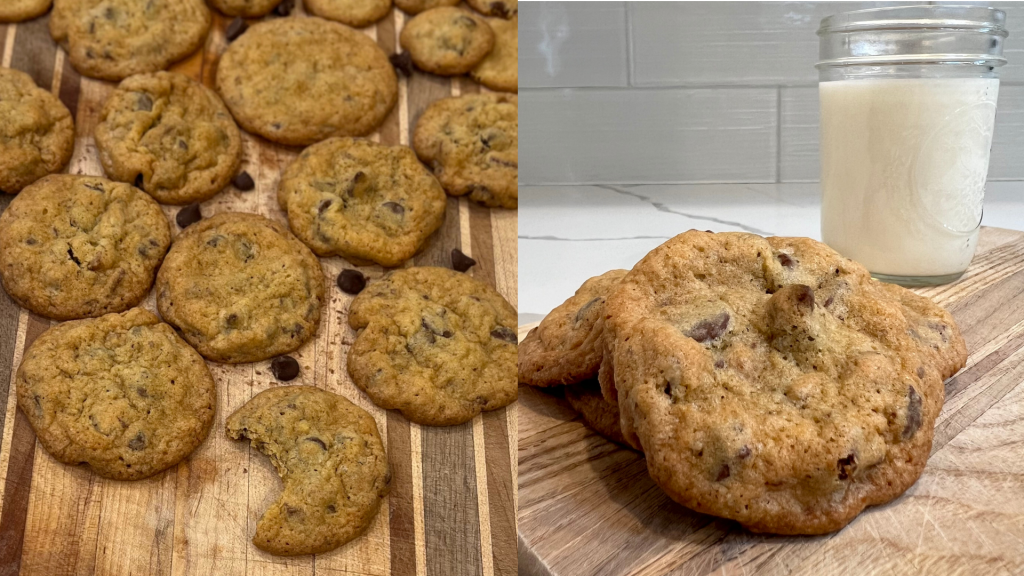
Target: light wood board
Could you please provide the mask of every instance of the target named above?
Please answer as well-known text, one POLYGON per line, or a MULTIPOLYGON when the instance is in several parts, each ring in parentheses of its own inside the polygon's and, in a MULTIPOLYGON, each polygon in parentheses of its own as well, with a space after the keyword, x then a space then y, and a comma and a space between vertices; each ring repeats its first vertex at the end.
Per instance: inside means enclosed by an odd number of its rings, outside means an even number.
MULTIPOLYGON (((218 411, 210 436, 186 462, 152 478, 134 483, 98 479, 86 468, 61 465, 40 448, 24 416, 17 411, 12 379, 24 351, 52 322, 21 309, 0 292, 0 575, 232 575, 253 574, 410 575, 425 576, 459 574, 510 575, 516 571, 514 494, 516 406, 483 414, 465 425, 447 428, 421 427, 376 407, 352 384, 345 368, 345 356, 354 336, 345 316, 351 297, 339 291, 334 280, 342 268, 353 266, 338 258, 321 259, 329 288, 328 303, 316 338, 294 354, 303 369, 293 384, 314 385, 348 397, 374 415, 385 442, 393 474, 391 493, 367 534, 339 549, 323 555, 282 558, 265 554, 250 543, 257 519, 279 492, 280 481, 267 460, 247 443, 229 440, 224 433, 224 418, 261 390, 281 384, 269 373, 269 362, 238 365, 209 364, 217 383, 218 411)), ((91 135, 103 103, 115 84, 79 77, 47 34, 48 16, 18 25, 0 25, 0 64, 30 73, 41 87, 51 88, 76 116, 76 148, 68 172, 103 175, 91 135)), ((516 306, 517 289, 516 210, 490 210, 462 200, 449 199, 446 222, 413 264, 449 266, 450 249, 459 248, 479 261, 469 274, 496 287, 516 306)), ((202 205, 205 216, 224 211, 254 212, 285 222, 275 197, 280 173, 299 152, 244 133, 243 167, 256 179, 256 190, 244 194, 230 187, 202 205)), ((372 139, 389 144, 407 144, 417 118, 431 101, 455 94, 483 90, 467 78, 449 79, 417 73, 410 79, 400 78, 399 104, 372 139)), ((218 15, 204 49, 172 68, 212 86, 229 19, 218 15)), ((364 32, 390 54, 397 50, 397 35, 407 17, 398 10, 364 32)), ((372 280, 384 273, 380 266, 361 267, 372 280)), ((164 207, 171 219, 179 208, 164 207)), ((155 310, 152 294, 144 305, 155 310)), ((304 17, 300 2, 295 17, 304 17)), ((3 196, 0 211, 11 201, 3 196)))
MULTIPOLYGON (((748 533, 733 522, 695 513, 673 502, 649 478, 642 455, 614 445, 588 429, 562 399, 535 389, 520 386, 519 433, 519 573, 526 576, 617 575, 842 575, 953 574, 994 576, 1024 574, 1024 245, 1024 232, 987 228, 982 231, 978 253, 966 275, 955 284, 918 290, 950 310, 963 332, 970 353, 966 368, 946 383, 946 403, 937 421, 931 457, 921 478, 902 497, 886 505, 870 508, 837 534, 815 537, 781 537, 748 533)), ((534 324, 520 327, 521 339, 534 324)))

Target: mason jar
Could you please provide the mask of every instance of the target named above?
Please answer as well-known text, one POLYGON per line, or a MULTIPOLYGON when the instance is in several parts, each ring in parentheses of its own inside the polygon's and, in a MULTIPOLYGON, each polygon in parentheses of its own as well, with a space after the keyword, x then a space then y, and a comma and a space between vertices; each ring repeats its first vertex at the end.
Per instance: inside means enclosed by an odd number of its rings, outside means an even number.
POLYGON ((822 240, 842 254, 863 264, 877 279, 909 286, 944 284, 958 279, 967 269, 977 247, 999 86, 998 70, 1004 63, 1005 13, 997 9, 974 6, 912 6, 862 10, 837 14, 823 19, 819 31, 819 83, 821 131, 822 240))

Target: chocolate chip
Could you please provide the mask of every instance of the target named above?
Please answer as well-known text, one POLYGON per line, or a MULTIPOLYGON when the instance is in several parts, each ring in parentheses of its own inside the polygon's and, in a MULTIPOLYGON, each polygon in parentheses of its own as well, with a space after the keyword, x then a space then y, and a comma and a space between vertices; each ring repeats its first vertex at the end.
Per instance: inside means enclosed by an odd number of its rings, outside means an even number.
POLYGON ((442 330, 432 325, 424 318, 421 321, 421 326, 428 331, 433 334, 440 336, 444 338, 451 338, 453 335, 453 331, 446 329, 442 330))
POLYGON ((346 269, 341 272, 337 278, 337 285, 342 291, 348 294, 358 294, 366 287, 366 281, 365 277, 360 271, 353 269, 346 269))
POLYGON ((925 376, 925 370, 923 366, 922 366, 918 368, 916 372, 919 379, 923 379, 925 376))
POLYGON ((327 209, 333 204, 333 201, 329 199, 323 200, 319 203, 317 211, 319 216, 322 216, 327 209))
POLYGON ((139 387, 135 390, 139 396, 143 398, 149 398, 148 390, 144 387, 139 387))
POLYGON ((201 212, 199 203, 192 203, 179 210, 176 216, 176 221, 179 227, 183 229, 201 220, 203 216, 201 212))
POLYGON ((461 272, 466 272, 468 269, 477 264, 476 260, 466 255, 460 250, 456 248, 452 250, 451 255, 452 266, 454 270, 461 272))
POLYGON ((136 110, 141 111, 147 112, 152 111, 153 103, 152 98, 146 93, 139 93, 136 103, 136 110))
POLYGON ((720 482, 730 477, 730 468, 728 464, 723 464, 717 475, 716 480, 720 482))
POLYGON ((574 326, 579 325, 582 319, 586 318, 587 313, 591 308, 595 304, 604 300, 600 297, 598 297, 593 299, 588 302, 578 310, 575 316, 574 322, 574 326))
POLYGON ((307 437, 305 440, 319 445, 320 448, 325 451, 327 450, 326 444, 320 438, 314 437, 307 437))
POLYGON ((217 247, 219 244, 225 237, 218 234, 211 237, 206 243, 207 246, 213 247, 217 247))
POLYGON ((904 440, 911 439, 922 424, 922 399, 913 386, 908 387, 908 404, 907 409, 906 424, 902 434, 904 440))
POLYGON ((785 253, 780 253, 776 256, 779 261, 781 265, 787 268, 793 268, 798 262, 789 255, 785 253))
POLYGON ((326 511, 331 514, 337 513, 336 512, 336 508, 333 504, 326 506, 326 511))
POLYGON ((38 241, 34 238, 30 237, 25 240, 26 245, 36 245, 38 241))
POLYGON ((295 378, 299 373, 299 365, 297 361, 290 356, 280 356, 273 359, 271 363, 271 370, 276 379, 283 381, 289 381, 295 378))
POLYGON ((294 7, 294 0, 284 0, 273 10, 273 14, 277 16, 288 16, 291 12, 294 7))
POLYGON ((744 445, 737 453, 737 458, 741 460, 748 458, 752 452, 748 445, 744 445))
POLYGON ((794 299, 797 304, 798 305, 808 309, 813 309, 815 300, 814 293, 812 289, 808 286, 800 284, 793 285, 794 299))
POLYGON ((298 508, 286 504, 285 509, 286 515, 289 517, 296 517, 301 515, 302 511, 298 508))
POLYGON ((490 15, 496 16, 507 19, 509 18, 510 13, 508 9, 503 2, 492 2, 490 5, 490 15))
POLYGON ((250 191, 254 189, 255 185, 253 178, 246 171, 242 171, 233 178, 232 183, 234 187, 241 191, 250 191))
POLYGON ((714 366, 717 369, 723 369, 726 367, 726 363, 723 359, 719 359, 715 361, 714 366))
POLYGON ((857 467, 856 455, 851 452, 847 457, 839 459, 837 463, 839 473, 837 477, 841 480, 845 480, 854 473, 857 467))
POLYGON ((146 437, 143 432, 139 431, 135 437, 128 442, 128 448, 134 451, 138 451, 142 450, 147 446, 146 437))
POLYGON ((834 301, 834 295, 830 295, 826 300, 823 305, 824 307, 828 308, 834 301))
POLYGON ((413 74, 413 64, 411 56, 408 52, 403 52, 398 54, 394 54, 389 57, 389 60, 393 67, 407 77, 411 77, 413 74))
POLYGON ((666 381, 666 382, 665 386, 663 390, 664 394, 670 398, 671 400, 672 396, 672 387, 670 382, 666 381))
POLYGON ((356 191, 359 186, 366 183, 368 179, 367 175, 362 171, 358 171, 353 177, 346 191, 348 196, 355 196, 356 191))
POLYGON ((400 204, 393 202, 387 202, 382 205, 393 213, 397 215, 403 215, 406 209, 400 204))
POLYGON ((237 314, 233 313, 228 315, 225 319, 225 327, 230 329, 234 329, 238 327, 239 323, 239 318, 237 314))
POLYGON ((67 253, 69 257, 76 265, 80 267, 81 266, 81 262, 80 261, 75 255, 72 248, 70 246, 67 251, 67 253))
POLYGON ((504 326, 499 326, 490 332, 491 337, 500 340, 513 344, 517 344, 517 334, 511 329, 504 326))
POLYGON ((228 42, 231 42, 239 37, 247 30, 248 26, 246 22, 241 17, 235 17, 229 24, 226 30, 226 38, 228 42))
POLYGON ((693 326, 685 335, 699 342, 703 343, 717 339, 726 332, 730 320, 730 316, 728 312, 721 312, 713 318, 702 320, 693 326))
POLYGON ((89 189, 99 192, 105 192, 105 189, 101 183, 85 183, 84 186, 89 189))

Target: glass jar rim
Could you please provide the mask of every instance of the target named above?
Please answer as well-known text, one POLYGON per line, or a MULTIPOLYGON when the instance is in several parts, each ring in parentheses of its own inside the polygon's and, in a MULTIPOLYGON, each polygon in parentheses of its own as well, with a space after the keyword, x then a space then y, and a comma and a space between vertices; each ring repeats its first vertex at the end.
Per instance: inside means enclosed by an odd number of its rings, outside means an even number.
POLYGON ((1005 11, 985 6, 955 5, 916 5, 865 9, 838 13, 822 19, 817 34, 822 35, 830 33, 875 30, 960 30, 986 33, 1005 37, 1009 35, 1005 27, 1005 11))

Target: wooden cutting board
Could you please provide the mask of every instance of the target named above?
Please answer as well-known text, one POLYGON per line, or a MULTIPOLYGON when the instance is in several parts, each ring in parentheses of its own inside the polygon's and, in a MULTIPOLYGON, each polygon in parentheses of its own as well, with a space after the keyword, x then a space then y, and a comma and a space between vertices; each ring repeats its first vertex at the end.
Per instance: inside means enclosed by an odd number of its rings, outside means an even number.
MULTIPOLYGON (((37 445, 31 428, 16 407, 12 376, 25 350, 52 322, 20 309, 0 291, 0 451, 0 576, 18 574, 56 576, 68 574, 151 575, 335 574, 386 575, 513 574, 516 570, 514 522, 516 407, 487 413, 464 425, 450 428, 421 427, 373 406, 348 378, 344 359, 354 336, 345 319, 351 297, 337 290, 334 280, 346 263, 340 258, 321 259, 329 288, 329 301, 316 338, 295 354, 303 369, 293 384, 310 384, 342 394, 369 411, 376 419, 385 442, 393 474, 391 493, 367 534, 339 549, 323 555, 284 558, 267 555, 250 544, 257 519, 279 492, 281 482, 265 458, 245 442, 230 441, 224 434, 224 418, 259 391, 279 384, 268 371, 269 362, 239 365, 209 364, 217 384, 218 410, 210 436, 186 462, 153 478, 134 483, 98 479, 85 468, 60 465, 37 445)), ((76 117, 76 148, 68 171, 103 175, 91 135, 102 105, 115 84, 79 77, 49 37, 46 17, 26 23, 0 26, 0 64, 29 72, 41 87, 53 88, 76 117)), ((469 273, 499 289, 515 307, 517 292, 516 210, 489 210, 464 200, 449 199, 446 222, 414 264, 448 266, 451 248, 460 248, 479 262, 469 273)), ((256 179, 257 190, 244 194, 230 187, 202 206, 206 216, 223 211, 255 212, 285 222, 275 196, 279 175, 298 152, 244 133, 244 168, 256 179)), ((407 144, 416 119, 432 100, 482 89, 466 78, 451 80, 419 73, 408 80, 400 76, 399 104, 372 139, 391 144, 407 144)), ((226 19, 218 15, 204 50, 172 68, 212 85, 219 54, 225 49, 226 19)), ((407 17, 397 10, 365 32, 390 54, 396 51, 398 33, 407 17)), ((381 267, 361 267, 371 280, 382 275, 381 267)), ((164 207, 171 219, 178 207, 164 207)), ((144 305, 155 310, 152 295, 144 305)), ((0 211, 11 201, 3 196, 0 211)))
MULTIPOLYGON (((966 276, 953 285, 917 290, 951 310, 963 332, 970 354, 966 368, 946 383, 946 403, 937 421, 931 458, 920 480, 895 502, 867 510, 839 533, 816 537, 781 537, 751 534, 730 521, 694 513, 672 501, 649 478, 642 455, 612 444, 585 427, 563 400, 532 388, 520 387, 519 434, 519 573, 525 576, 707 574, 805 575, 809 576, 919 574, 1024 575, 1024 266, 1024 232, 987 228, 982 233, 978 252, 966 276)), ((520 328, 522 338, 532 325, 520 328)))

